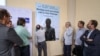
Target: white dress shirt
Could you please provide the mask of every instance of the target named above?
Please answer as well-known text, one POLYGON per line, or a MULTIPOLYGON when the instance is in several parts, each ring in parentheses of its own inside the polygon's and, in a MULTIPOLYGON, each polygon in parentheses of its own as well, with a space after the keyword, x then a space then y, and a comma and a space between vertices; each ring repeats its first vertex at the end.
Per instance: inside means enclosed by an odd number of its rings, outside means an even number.
POLYGON ((72 45, 72 41, 73 33, 73 29, 74 28, 70 27, 66 29, 64 35, 64 44, 67 45, 72 45))
POLYGON ((81 28, 76 31, 75 40, 75 45, 81 45, 82 44, 82 40, 81 42, 80 38, 84 33, 86 30, 85 28, 81 28))
POLYGON ((36 31, 35 36, 35 40, 36 44, 40 42, 41 42, 45 41, 45 30, 44 29, 40 29, 36 31))

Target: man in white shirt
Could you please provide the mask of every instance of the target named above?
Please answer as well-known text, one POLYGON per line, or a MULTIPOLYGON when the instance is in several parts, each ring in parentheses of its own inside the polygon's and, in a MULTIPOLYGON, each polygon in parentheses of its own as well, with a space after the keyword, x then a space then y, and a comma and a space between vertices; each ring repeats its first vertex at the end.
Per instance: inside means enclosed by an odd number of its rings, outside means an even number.
POLYGON ((64 33, 64 56, 71 56, 71 52, 72 40, 73 32, 73 28, 71 27, 71 23, 70 22, 66 22, 65 26, 66 28, 66 29, 64 33))
POLYGON ((86 30, 84 27, 84 23, 85 25, 84 21, 79 21, 78 24, 78 30, 76 31, 75 38, 75 46, 76 52, 75 50, 76 56, 83 56, 82 44, 82 40, 81 42, 80 38, 84 33, 86 30))
POLYGON ((45 38, 45 30, 39 25, 37 25, 36 28, 35 39, 36 37, 35 41, 36 39, 36 44, 35 44, 37 48, 38 46, 38 56, 42 56, 42 49, 44 52, 44 56, 47 56, 47 48, 45 38))

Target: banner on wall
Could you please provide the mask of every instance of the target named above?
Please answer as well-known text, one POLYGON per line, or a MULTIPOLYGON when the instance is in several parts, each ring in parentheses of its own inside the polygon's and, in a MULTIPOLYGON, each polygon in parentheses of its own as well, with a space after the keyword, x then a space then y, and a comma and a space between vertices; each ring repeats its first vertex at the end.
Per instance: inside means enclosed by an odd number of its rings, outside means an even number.
POLYGON ((36 19, 35 23, 36 25, 39 24, 44 27, 46 27, 46 20, 47 18, 51 19, 51 27, 55 29, 55 35, 56 39, 59 39, 59 27, 60 29, 59 24, 59 7, 46 4, 36 3, 36 19))

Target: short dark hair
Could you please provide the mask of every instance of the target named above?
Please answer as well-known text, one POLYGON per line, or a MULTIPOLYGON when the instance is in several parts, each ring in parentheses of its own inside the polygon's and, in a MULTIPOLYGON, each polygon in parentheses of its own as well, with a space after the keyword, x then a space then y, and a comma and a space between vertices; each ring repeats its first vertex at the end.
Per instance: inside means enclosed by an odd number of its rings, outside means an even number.
POLYGON ((0 20, 2 20, 4 16, 9 17, 10 17, 10 15, 8 11, 6 9, 0 8, 0 20))
POLYGON ((17 25, 22 25, 26 23, 25 19, 23 18, 18 18, 17 25))
POLYGON ((97 27, 98 23, 96 20, 90 20, 92 25, 94 25, 94 27, 97 27))
POLYGON ((80 21, 78 22, 84 26, 85 24, 85 22, 84 21, 80 21))
POLYGON ((51 24, 51 20, 52 19, 48 18, 46 19, 46 23, 47 23, 51 24))
POLYGON ((36 30, 40 29, 42 27, 39 25, 40 24, 36 25, 36 30))

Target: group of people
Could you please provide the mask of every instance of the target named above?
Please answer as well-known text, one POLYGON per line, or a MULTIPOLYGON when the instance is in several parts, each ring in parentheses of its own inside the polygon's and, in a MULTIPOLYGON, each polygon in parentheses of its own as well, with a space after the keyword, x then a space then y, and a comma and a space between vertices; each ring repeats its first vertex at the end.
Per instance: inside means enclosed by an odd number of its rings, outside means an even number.
MULTIPOLYGON (((0 46, 1 44, 0 49, 0 56, 30 56, 30 46, 29 44, 31 43, 29 43, 32 38, 30 34, 25 27, 25 23, 26 24, 25 18, 18 18, 17 24, 16 25, 18 26, 14 27, 11 20, 11 16, 10 14, 6 9, 0 8, 0 46)), ((51 41, 55 40, 55 29, 51 27, 51 19, 47 18, 46 21, 46 27, 45 29, 47 30, 43 30, 42 26, 38 25, 36 27, 36 35, 35 33, 36 39, 35 38, 36 42, 36 47, 38 47, 38 51, 39 55, 37 56, 41 56, 42 54, 42 48, 44 51, 44 56, 47 56, 47 50, 46 41, 51 41)))
POLYGON ((15 27, 12 25, 11 16, 10 14, 6 9, 0 8, 0 56, 30 56, 30 51, 29 40, 33 39, 32 38, 30 34, 25 27, 25 24, 26 22, 24 18, 18 18, 17 24, 16 25, 18 26, 15 27))
MULTIPOLYGON (((75 32, 75 34, 73 34, 74 30, 72 26, 71 28, 71 24, 72 23, 68 22, 67 21, 65 25, 66 29, 64 33, 63 39, 64 47, 63 52, 64 50, 64 55, 62 56, 71 56, 71 52, 72 53, 77 56, 100 56, 100 30, 99 31, 96 27, 98 26, 98 22, 95 20, 90 20, 87 25, 87 28, 84 27, 85 23, 84 21, 79 21, 78 24, 78 28, 75 32), (74 47, 72 51, 72 46, 73 44, 71 43, 75 43, 74 44, 74 47), (73 41, 74 38, 74 42, 73 41)), ((25 27, 26 22, 24 18, 18 18, 17 25, 16 27, 13 26, 11 20, 11 16, 9 12, 5 9, 0 8, 0 56, 30 56, 30 51, 29 40, 33 39, 32 38, 30 34, 25 27)), ((55 34, 55 29, 49 25, 51 25, 51 20, 48 18, 47 17, 45 24, 46 22, 46 27, 44 28, 40 25, 36 25, 35 40, 35 46, 38 47, 38 56, 42 56, 42 49, 44 52, 44 56, 47 56, 47 50, 46 41, 51 41, 56 39, 55 34)))
POLYGON ((75 34, 73 34, 74 30, 71 26, 71 23, 70 22, 66 22, 65 27, 66 25, 66 30, 65 30, 63 39, 64 45, 64 50, 63 48, 64 52, 64 55, 62 56, 71 56, 71 52, 72 53, 76 56, 100 56, 100 52, 99 54, 100 50, 100 29, 99 31, 96 27, 98 26, 98 22, 95 20, 90 20, 87 25, 86 27, 88 28, 86 28, 84 27, 85 23, 84 21, 79 21, 78 24, 78 28, 75 32, 75 34), (72 48, 72 46, 74 43, 74 48, 72 48))
MULTIPOLYGON (((96 27, 98 26, 98 22, 95 20, 90 20, 87 25, 85 29, 85 22, 83 21, 78 21, 78 25, 77 23, 78 28, 75 32, 75 35, 74 33, 74 29, 75 28, 71 27, 71 23, 70 22, 66 22, 65 25, 66 29, 63 36, 63 41, 64 45, 63 52, 64 50, 63 54, 64 52, 63 56, 71 56, 72 53, 77 56, 100 56, 99 51, 100 53, 100 29, 99 31, 96 27), (74 48, 72 48, 72 46, 74 43, 74 48)), ((53 39, 55 35, 53 35, 54 33, 53 34, 51 30, 51 36, 50 34, 46 34, 50 31, 50 27, 51 22, 50 20, 49 24, 47 23, 49 19, 47 19, 46 22, 46 28, 44 28, 40 25, 36 25, 36 30, 35 37, 36 39, 35 38, 36 42, 36 44, 35 44, 37 48, 38 46, 38 56, 42 56, 42 49, 44 52, 44 56, 47 56, 47 50, 46 41, 50 40, 51 37, 51 40, 53 36, 53 39), (46 36, 48 35, 49 37, 46 36), (49 30, 47 30, 48 28, 49 30)))

